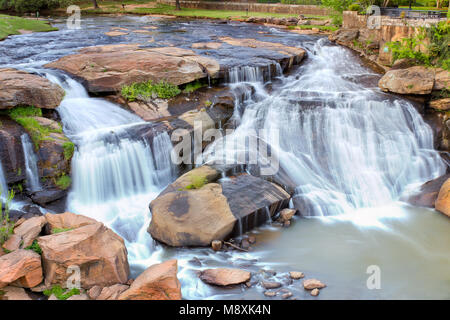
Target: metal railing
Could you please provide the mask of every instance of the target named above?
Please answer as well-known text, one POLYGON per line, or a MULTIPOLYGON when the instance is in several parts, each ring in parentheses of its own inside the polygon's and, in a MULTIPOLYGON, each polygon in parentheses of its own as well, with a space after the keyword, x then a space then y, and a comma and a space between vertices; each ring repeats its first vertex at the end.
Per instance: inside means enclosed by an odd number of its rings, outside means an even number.
POLYGON ((380 8, 382 12, 380 12, 382 16, 388 16, 394 18, 407 18, 411 19, 438 18, 444 18, 448 15, 446 11, 431 10, 412 10, 405 8, 380 8))

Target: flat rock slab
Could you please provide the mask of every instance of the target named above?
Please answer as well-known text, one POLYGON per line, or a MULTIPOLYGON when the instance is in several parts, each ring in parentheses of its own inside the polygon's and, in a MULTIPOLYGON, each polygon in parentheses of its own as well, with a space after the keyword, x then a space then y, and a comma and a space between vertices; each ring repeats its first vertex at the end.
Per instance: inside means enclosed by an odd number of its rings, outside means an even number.
POLYGON ((64 96, 64 90, 59 86, 42 77, 22 71, 14 69, 0 69, 0 109, 7 109, 22 105, 33 106, 43 108, 53 109, 58 107, 64 96))
POLYGON ((110 92, 117 92, 121 90, 122 86, 137 82, 144 82, 150 80, 156 83, 163 80, 176 85, 180 85, 210 76, 215 77, 219 71, 220 66, 217 61, 207 57, 198 55, 191 50, 172 47, 154 48, 142 48, 137 44, 120 44, 84 48, 77 54, 67 56, 44 66, 48 68, 54 68, 63 70, 83 80, 89 92, 93 93, 110 92))
POLYGON ((386 73, 379 81, 379 86, 383 91, 404 94, 417 94, 421 95, 425 94, 429 94, 433 91, 435 72, 431 69, 420 66, 415 66, 407 69, 391 70, 386 73))
POLYGON ((215 269, 209 269, 205 270, 200 273, 200 279, 206 283, 218 286, 227 286, 240 284, 249 281, 251 277, 251 273, 250 272, 238 269, 219 268, 215 269))
POLYGON ((43 279, 43 273, 40 255, 31 250, 19 249, 0 257, 0 288, 4 287, 12 283, 16 286, 30 288, 39 285, 43 279))

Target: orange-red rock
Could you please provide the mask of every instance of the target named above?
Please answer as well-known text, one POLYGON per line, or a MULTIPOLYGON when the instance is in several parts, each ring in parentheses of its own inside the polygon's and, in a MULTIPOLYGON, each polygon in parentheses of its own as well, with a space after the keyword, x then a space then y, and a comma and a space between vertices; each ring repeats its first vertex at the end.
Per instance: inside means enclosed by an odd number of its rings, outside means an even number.
POLYGON ((0 257, 0 288, 4 287, 12 283, 17 286, 29 288, 39 285, 43 279, 43 275, 41 261, 41 257, 36 252, 29 250, 19 249, 0 257))
POLYGON ((200 273, 200 279, 206 283, 215 285, 220 286, 226 286, 239 284, 244 283, 250 280, 251 276, 250 272, 238 269, 218 268, 216 269, 209 269, 205 270, 200 273))

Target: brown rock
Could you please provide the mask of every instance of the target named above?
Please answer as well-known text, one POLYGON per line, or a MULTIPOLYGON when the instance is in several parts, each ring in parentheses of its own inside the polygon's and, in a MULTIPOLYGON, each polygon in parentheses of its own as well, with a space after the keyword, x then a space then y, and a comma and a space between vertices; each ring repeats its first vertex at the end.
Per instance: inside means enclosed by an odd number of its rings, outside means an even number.
POLYGON ((70 275, 66 273, 68 267, 74 265, 80 267, 81 273, 81 284, 82 288, 88 289, 96 285, 104 286, 108 286, 119 283, 127 283, 129 272, 129 267, 127 257, 127 251, 122 238, 106 227, 101 223, 96 223, 83 226, 70 231, 45 236, 38 238, 38 242, 43 252, 42 256, 45 273, 45 280, 47 285, 52 284, 64 284, 70 275))
POLYGON ((294 215, 295 215, 296 211, 295 209, 284 208, 280 213, 280 220, 281 222, 285 222, 291 220, 294 215))
POLYGON ((282 299, 287 299, 291 297, 293 295, 292 292, 288 292, 281 295, 282 299))
POLYGON ((68 298, 67 300, 90 300, 88 295, 84 293, 78 295, 74 295, 68 298))
POLYGON ((435 70, 435 81, 434 85, 433 90, 442 90, 447 89, 445 90, 450 90, 450 72, 446 70, 439 68, 435 70))
POLYGON ((358 38, 359 34, 359 30, 357 29, 339 29, 329 36, 329 40, 332 41, 343 44, 349 43, 358 38))
POLYGON ((430 108, 441 111, 446 111, 450 109, 450 98, 443 98, 445 99, 434 100, 430 102, 430 108))
POLYGON ((293 278, 291 279, 297 280, 303 278, 304 276, 303 272, 294 271, 290 271, 292 272, 289 272, 290 278, 293 278))
POLYGON ((21 248, 25 248, 29 247, 38 236, 41 232, 43 227, 46 223, 46 220, 44 216, 39 216, 37 217, 33 217, 28 219, 19 226, 14 229, 14 234, 20 236, 22 240, 21 248))
POLYGON ((412 67, 415 65, 415 61, 413 59, 403 58, 404 59, 399 59, 394 62, 391 68, 391 70, 402 69, 404 69, 412 67))
POLYGON ((128 34, 127 32, 115 31, 109 31, 111 32, 106 32, 105 35, 112 37, 120 36, 124 35, 127 35, 128 34))
POLYGON ((320 281, 316 279, 306 279, 308 280, 304 280, 303 283, 304 288, 308 290, 317 289, 315 288, 320 289, 325 287, 327 286, 320 281))
POLYGON ((222 241, 218 240, 214 240, 211 245, 213 250, 215 251, 219 251, 222 247, 222 241))
POLYGON ((313 296, 318 296, 320 292, 318 288, 316 288, 312 290, 310 294, 313 296))
POLYGON ((119 300, 179 300, 182 298, 181 293, 181 286, 177 276, 177 260, 170 260, 160 264, 153 265, 146 270, 134 280, 129 289, 124 292, 119 296, 119 300))
POLYGON ((32 300, 30 297, 23 288, 12 286, 8 286, 1 289, 1 291, 5 293, 3 294, 0 293, 0 300, 32 300))
POLYGON ((53 109, 58 107, 64 96, 64 90, 57 85, 52 83, 45 78, 22 71, 14 69, 0 69, 0 109, 7 109, 17 106, 28 105, 43 108, 53 109))
POLYGON ((262 280, 261 285, 266 289, 274 289, 279 288, 281 287, 281 283, 279 282, 263 281, 262 280))
POLYGON ((103 288, 101 286, 95 285, 87 291, 88 296, 93 300, 97 299, 97 298, 101 293, 103 288))
POLYGON ((82 215, 76 214, 70 212, 66 212, 61 214, 54 214, 48 213, 44 216, 47 222, 50 230, 57 229, 75 229, 84 226, 97 223, 97 221, 88 217, 82 215))
POLYGON ((430 94, 433 88, 434 82, 434 72, 430 69, 420 66, 416 66, 405 69, 393 70, 388 71, 379 81, 378 85, 383 91, 404 94, 430 94))
MULTIPOLYGON (((22 237, 20 235, 14 234, 9 237, 9 239, 3 244, 3 248, 9 251, 13 251, 19 249, 20 245, 22 241, 22 237)), ((2 251, 1 249, 0 251, 2 251)))
POLYGON ((121 294, 125 291, 129 289, 129 285, 117 284, 112 286, 103 288, 100 294, 94 299, 99 300, 117 300, 121 294))
POLYGON ((0 288, 4 287, 12 283, 17 286, 28 288, 31 288, 40 284, 43 279, 42 274, 41 257, 36 253, 30 250, 19 249, 0 257, 0 288))
POLYGON ((264 294, 265 296, 270 297, 275 297, 277 293, 274 291, 265 291, 264 294))
POLYGON ((444 182, 450 177, 449 173, 444 175, 439 177, 435 179, 428 181, 422 185, 416 193, 410 196, 407 200, 407 202, 415 206, 434 208, 435 206, 435 202, 438 196, 439 192, 444 182))
POLYGON ((120 44, 118 45, 111 45, 91 47, 80 50, 78 54, 69 55, 47 65, 44 67, 61 69, 84 80, 87 85, 88 91, 95 93, 120 91, 122 86, 137 82, 144 82, 150 80, 157 82, 164 80, 175 85, 185 84, 208 76, 216 77, 220 68, 219 64, 213 59, 195 54, 192 50, 171 47, 163 48, 141 48, 136 44, 120 44))
POLYGON ((435 209, 441 212, 450 217, 450 178, 445 181, 445 182, 440 189, 437 199, 435 203, 435 209))
POLYGON ((205 282, 209 284, 220 286, 226 286, 235 285, 239 284, 244 283, 250 280, 251 276, 250 272, 238 269, 216 268, 218 269, 209 269, 205 270, 200 273, 200 279, 205 282))

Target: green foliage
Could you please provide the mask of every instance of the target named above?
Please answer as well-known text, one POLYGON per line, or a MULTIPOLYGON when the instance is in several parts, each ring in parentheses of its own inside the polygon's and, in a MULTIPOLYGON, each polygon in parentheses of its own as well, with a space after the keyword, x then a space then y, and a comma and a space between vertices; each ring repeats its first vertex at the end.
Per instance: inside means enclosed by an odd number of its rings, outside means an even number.
POLYGON ((14 120, 18 118, 28 117, 32 117, 37 116, 42 117, 42 109, 31 106, 19 106, 21 107, 16 107, 10 110, 9 113, 10 117, 14 120))
POLYGON ((0 0, 0 10, 10 10, 15 11, 20 13, 29 12, 34 12, 45 9, 51 9, 67 5, 71 1, 65 0, 0 0))
POLYGON ((71 290, 64 289, 59 285, 54 285, 51 289, 45 290, 44 289, 43 294, 49 297, 53 294, 59 300, 66 300, 72 296, 74 295, 78 295, 80 294, 80 290, 76 288, 72 288, 71 290))
POLYGON ((360 12, 361 10, 361 6, 359 4, 355 3, 351 4, 348 8, 349 11, 355 11, 360 12))
POLYGON ((63 174, 55 181, 55 183, 60 189, 65 190, 69 188, 72 182, 70 176, 63 174))
POLYGON ((346 10, 354 1, 352 0, 322 0, 322 5, 325 7, 330 8, 335 11, 339 13, 341 13, 346 10))
POLYGON ((194 82, 188 83, 185 87, 183 91, 185 93, 191 93, 206 85, 202 84, 199 80, 197 80, 194 82))
POLYGON ((29 250, 31 250, 39 254, 40 255, 42 254, 42 250, 39 245, 37 241, 38 240, 34 240, 32 244, 24 249, 29 250))
POLYGON ((53 228, 52 230, 52 234, 56 234, 69 231, 74 230, 73 228, 53 228))
POLYGON ((74 143, 70 141, 66 141, 68 142, 63 143, 63 149, 64 157, 66 160, 70 160, 72 157, 74 153, 75 147, 74 143))
POLYGON ((22 18, 5 15, 0 14, 0 41, 10 35, 16 35, 21 33, 20 30, 26 30, 36 32, 41 32, 54 31, 59 29, 50 26, 46 21, 29 19, 22 18))
MULTIPOLYGON (((11 202, 14 197, 14 192, 12 189, 8 194, 8 195, 5 202, 5 206, 3 209, 3 204, 1 200, 0 203, 0 245, 1 245, 13 234, 14 226, 14 222, 10 221, 9 215, 11 202)), ((0 190, 0 197, 2 193, 2 192, 6 193, 9 191, 5 190, 4 191, 0 190)))
MULTIPOLYGON (((281 0, 281 1, 281 3, 286 4, 290 4, 307 5, 320 5, 322 1, 320 0, 281 0)), ((280 2, 280 1, 276 1, 279 2, 280 2)))
POLYGON ((418 35, 409 38, 405 38, 398 41, 386 43, 391 50, 394 62, 399 59, 406 58, 413 60, 417 64, 421 65, 442 67, 443 69, 450 70, 450 53, 449 49, 450 41, 450 24, 444 21, 427 28, 422 28, 418 35), (429 43, 425 41, 429 39, 429 43), (426 51, 422 49, 426 47, 426 51))
POLYGON ((123 97, 130 101, 141 100, 145 100, 151 98, 152 96, 156 96, 160 98, 167 99, 174 97, 182 91, 176 86, 164 81, 154 84, 150 81, 139 83, 134 83, 128 86, 123 86, 121 92, 123 97))

